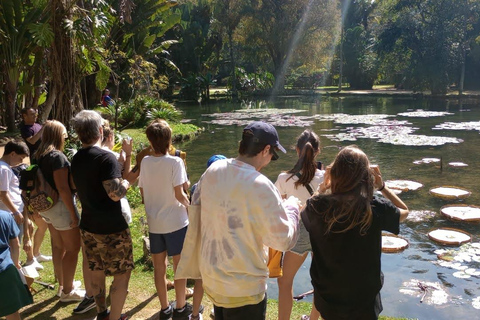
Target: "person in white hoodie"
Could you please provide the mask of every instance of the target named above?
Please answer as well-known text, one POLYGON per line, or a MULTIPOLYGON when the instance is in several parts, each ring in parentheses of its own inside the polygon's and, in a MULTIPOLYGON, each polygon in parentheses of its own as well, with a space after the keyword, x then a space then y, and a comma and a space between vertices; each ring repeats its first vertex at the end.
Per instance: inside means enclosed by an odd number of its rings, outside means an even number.
POLYGON ((266 282, 268 275, 266 246, 282 251, 288 251, 296 244, 299 211, 297 199, 293 197, 284 201, 274 184, 259 171, 272 161, 278 159, 278 151, 286 152, 280 143, 277 132, 272 125, 257 120, 244 128, 237 158, 219 160, 212 164, 202 176, 195 191, 192 204, 201 206, 201 237, 199 269, 205 292, 214 305, 215 320, 230 319, 265 319, 267 299, 266 294, 266 282))

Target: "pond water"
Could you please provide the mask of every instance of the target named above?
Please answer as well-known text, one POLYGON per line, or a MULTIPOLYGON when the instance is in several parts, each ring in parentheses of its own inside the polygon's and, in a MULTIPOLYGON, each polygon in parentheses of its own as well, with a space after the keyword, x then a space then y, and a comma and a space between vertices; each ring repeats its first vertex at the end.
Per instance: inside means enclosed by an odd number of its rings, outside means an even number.
MULTIPOLYGON (((248 122, 259 117, 292 126, 277 126, 281 142, 289 151, 262 171, 274 182, 280 172, 291 168, 297 159, 293 147, 296 137, 308 126, 321 136, 322 151, 318 159, 327 164, 333 160, 340 147, 355 143, 368 154, 372 163, 378 164, 385 180, 396 179, 406 179, 421 182, 424 186, 416 191, 403 192, 400 196, 411 210, 429 210, 434 212, 434 219, 422 221, 409 220, 401 225, 401 233, 410 243, 409 248, 400 253, 382 255, 382 269, 385 275, 385 283, 381 293, 384 307, 383 314, 391 316, 425 319, 478 318, 480 299, 480 276, 474 275, 464 279, 453 275, 457 270, 447 266, 438 265, 436 249, 452 249, 458 251, 459 247, 446 247, 430 240, 426 234, 435 228, 444 227, 458 228, 471 233, 473 242, 480 242, 480 224, 454 222, 441 215, 440 208, 447 204, 458 203, 480 205, 480 194, 478 186, 480 179, 480 171, 477 164, 480 157, 479 133, 480 127, 478 123, 469 123, 478 130, 431 130, 436 126, 446 122, 458 123, 480 121, 480 105, 473 103, 462 104, 452 101, 405 98, 362 98, 354 97, 338 98, 288 97, 271 102, 255 101, 236 103, 214 103, 206 105, 176 104, 194 124, 204 127, 205 131, 197 139, 176 146, 187 152, 188 173, 193 184, 205 170, 208 158, 214 154, 223 154, 228 157, 235 157, 243 126, 238 126, 228 121, 210 123, 221 118, 221 113, 242 109, 249 109, 248 113, 235 114, 235 118, 248 122), (342 133, 355 133, 360 127, 368 127, 378 118, 360 119, 368 124, 356 123, 359 119, 338 114, 357 115, 389 115, 388 120, 407 121, 387 124, 388 133, 376 128, 372 132, 380 132, 380 137, 375 138, 359 138, 355 141, 343 141, 327 136, 342 133), (378 138, 390 134, 400 137, 399 129, 418 128, 412 134, 462 139, 441 145, 411 146, 378 142, 378 138), (466 188, 473 193, 469 198, 459 201, 447 201, 429 195, 430 187, 450 185, 466 188), (431 283, 442 288, 447 295, 445 299, 435 300, 433 289, 428 290, 422 304, 421 300, 423 293, 417 288, 416 296, 400 292, 409 283, 431 283), (406 117, 397 114, 418 110, 441 112, 427 114, 431 117, 406 117), (439 163, 417 164, 413 162, 425 158, 441 158, 443 163, 440 169, 439 163), (449 167, 448 162, 464 162, 468 167, 449 167), (335 120, 318 117, 336 114, 335 120), (288 108, 290 113, 280 116, 288 108), (216 117, 207 116, 217 113, 216 117)), ((293 294, 300 294, 311 289, 309 270, 309 257, 296 276, 293 294)), ((277 298, 276 280, 269 280, 268 298, 277 298)), ((480 270, 480 261, 460 262, 474 271, 480 270)), ((395 143, 402 139, 390 139, 395 143)))

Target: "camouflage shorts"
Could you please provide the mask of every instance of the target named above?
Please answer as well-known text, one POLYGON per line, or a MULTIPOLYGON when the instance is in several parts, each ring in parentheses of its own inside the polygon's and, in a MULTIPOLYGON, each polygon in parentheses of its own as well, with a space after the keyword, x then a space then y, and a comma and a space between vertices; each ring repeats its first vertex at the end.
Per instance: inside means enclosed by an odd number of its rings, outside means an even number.
POLYGON ((105 275, 110 276, 124 273, 125 272, 134 268, 133 257, 133 247, 129 229, 127 229, 118 233, 102 235, 90 233, 84 230, 81 230, 81 234, 87 260, 89 265, 89 269, 95 271, 104 271, 105 275))

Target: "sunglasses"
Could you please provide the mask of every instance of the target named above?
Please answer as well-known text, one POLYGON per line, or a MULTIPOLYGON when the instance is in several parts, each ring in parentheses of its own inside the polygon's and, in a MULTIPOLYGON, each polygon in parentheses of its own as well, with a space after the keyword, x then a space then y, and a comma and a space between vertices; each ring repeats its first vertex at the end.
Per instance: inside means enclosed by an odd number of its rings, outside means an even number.
POLYGON ((276 147, 271 146, 271 150, 270 148, 272 155, 272 160, 274 160, 274 161, 280 158, 279 157, 279 156, 277 152, 276 151, 276 147))

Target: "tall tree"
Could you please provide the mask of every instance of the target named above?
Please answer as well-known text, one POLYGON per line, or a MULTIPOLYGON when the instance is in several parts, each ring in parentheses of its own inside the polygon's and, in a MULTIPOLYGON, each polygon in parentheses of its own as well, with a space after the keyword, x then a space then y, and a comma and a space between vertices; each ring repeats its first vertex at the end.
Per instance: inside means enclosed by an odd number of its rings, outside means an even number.
POLYGON ((285 75, 289 68, 291 60, 296 54, 298 47, 304 44, 317 33, 332 33, 336 26, 339 26, 338 20, 333 18, 338 16, 338 11, 337 6, 334 1, 322 0, 263 0, 258 3, 258 6, 254 7, 255 13, 247 22, 253 26, 242 29, 247 33, 244 38, 251 43, 254 43, 258 48, 262 49, 268 54, 272 61, 275 78, 275 88, 283 91, 285 80, 285 75))
POLYGON ((4 91, 5 108, 4 118, 6 119, 7 131, 15 131, 15 115, 17 95, 21 73, 28 69, 32 69, 39 66, 39 59, 42 60, 42 53, 43 49, 50 45, 53 40, 53 34, 47 22, 48 16, 48 12, 46 12, 47 1, 31 1, 27 2, 14 0, 1 0, 0 5, 0 72, 4 85, 3 91, 4 91))

